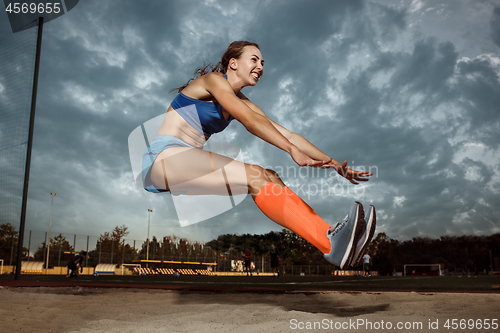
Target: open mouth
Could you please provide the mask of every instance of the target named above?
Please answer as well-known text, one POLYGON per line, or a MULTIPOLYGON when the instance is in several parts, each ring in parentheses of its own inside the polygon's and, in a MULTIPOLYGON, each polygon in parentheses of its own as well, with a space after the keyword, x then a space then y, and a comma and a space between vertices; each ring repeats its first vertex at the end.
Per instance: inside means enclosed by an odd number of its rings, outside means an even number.
POLYGON ((258 81, 260 79, 260 75, 256 73, 252 73, 252 77, 256 80, 258 81))

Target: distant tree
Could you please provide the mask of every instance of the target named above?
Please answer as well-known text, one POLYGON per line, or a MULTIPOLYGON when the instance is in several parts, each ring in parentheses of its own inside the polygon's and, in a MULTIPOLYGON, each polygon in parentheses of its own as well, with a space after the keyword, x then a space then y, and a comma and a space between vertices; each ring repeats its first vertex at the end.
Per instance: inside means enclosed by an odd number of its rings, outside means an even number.
POLYGON ((128 227, 123 225, 121 226, 117 226, 110 232, 106 232, 100 235, 96 245, 96 249, 89 252, 89 265, 96 265, 99 261, 99 251, 100 253, 100 263, 111 263, 120 264, 125 261, 124 259, 129 257, 133 254, 134 250, 129 244, 124 244, 125 237, 129 234, 128 227), (125 253, 125 258, 123 256, 125 253))
POLYGON ((378 270, 381 275, 386 275, 390 273, 397 267, 398 261, 395 255, 395 249, 399 244, 399 242, 388 237, 385 233, 381 232, 374 238, 369 246, 367 253, 370 255, 372 264, 373 270, 378 270))
MULTIPOLYGON (((49 267, 54 266, 60 265, 65 266, 67 263, 67 256, 64 256, 64 252, 74 252, 74 249, 62 234, 49 239, 49 244, 50 248, 49 255, 49 267)), ((34 260, 46 262, 46 245, 44 241, 37 249, 34 254, 34 260)))
POLYGON ((11 252, 14 263, 17 256, 17 245, 18 233, 15 229, 10 223, 0 224, 0 259, 4 259, 4 264, 10 264, 11 252))

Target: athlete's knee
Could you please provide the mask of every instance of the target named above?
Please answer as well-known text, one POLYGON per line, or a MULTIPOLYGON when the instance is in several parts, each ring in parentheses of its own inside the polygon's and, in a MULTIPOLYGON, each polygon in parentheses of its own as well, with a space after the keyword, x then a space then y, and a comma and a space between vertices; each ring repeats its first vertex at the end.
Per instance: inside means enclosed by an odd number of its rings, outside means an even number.
POLYGON ((278 173, 271 169, 265 169, 264 171, 266 175, 267 179, 269 179, 269 181, 276 182, 277 180, 281 181, 280 177, 279 177, 278 173))
POLYGON ((257 165, 247 165, 247 170, 246 168, 247 175, 247 179, 248 185, 250 189, 258 190, 268 182, 270 181, 268 176, 266 174, 265 169, 257 165))

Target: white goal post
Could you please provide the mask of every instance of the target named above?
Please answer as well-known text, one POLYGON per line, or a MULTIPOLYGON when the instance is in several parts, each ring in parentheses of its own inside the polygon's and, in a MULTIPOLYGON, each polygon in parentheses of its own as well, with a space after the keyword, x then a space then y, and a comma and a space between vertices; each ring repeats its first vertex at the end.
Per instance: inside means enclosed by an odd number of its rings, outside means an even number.
POLYGON ((442 271, 441 268, 441 264, 405 264, 404 267, 404 276, 406 276, 406 268, 409 267, 420 267, 425 266, 429 267, 436 266, 438 267, 438 276, 441 276, 442 271))
POLYGON ((141 264, 122 264, 121 267, 121 275, 123 275, 124 270, 124 266, 138 267, 140 268, 142 267, 141 264))

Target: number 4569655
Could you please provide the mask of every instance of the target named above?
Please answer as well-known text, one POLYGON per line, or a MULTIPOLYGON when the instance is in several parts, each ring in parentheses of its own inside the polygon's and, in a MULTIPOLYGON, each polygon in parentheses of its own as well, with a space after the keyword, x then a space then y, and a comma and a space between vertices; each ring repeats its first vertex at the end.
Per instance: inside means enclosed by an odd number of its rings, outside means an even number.
POLYGON ((40 14, 45 13, 49 13, 47 14, 53 13, 58 14, 61 10, 60 3, 38 3, 40 4, 32 3, 8 3, 10 4, 6 7, 6 11, 10 13, 36 13, 40 14))
POLYGON ((498 321, 497 319, 476 319, 478 320, 471 319, 467 320, 463 319, 457 320, 459 319, 448 319, 444 325, 445 328, 454 330, 459 329, 463 330, 466 329, 491 329, 495 330, 499 328, 498 321))

